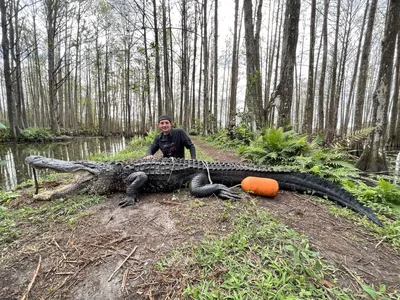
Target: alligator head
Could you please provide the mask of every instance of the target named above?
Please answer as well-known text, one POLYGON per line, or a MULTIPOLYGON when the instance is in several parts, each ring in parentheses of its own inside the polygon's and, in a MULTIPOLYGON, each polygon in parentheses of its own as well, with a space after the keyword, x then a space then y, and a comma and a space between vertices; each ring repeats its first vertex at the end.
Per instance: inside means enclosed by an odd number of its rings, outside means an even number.
POLYGON ((34 198, 41 200, 49 200, 64 197, 72 193, 92 191, 99 194, 107 194, 113 186, 111 181, 115 181, 115 176, 116 170, 112 168, 110 164, 87 161, 67 161, 50 158, 46 158, 41 156, 32 155, 27 157, 25 161, 33 170, 36 192, 34 198), (76 176, 74 182, 57 190, 43 192, 39 195, 38 192, 39 188, 35 169, 49 169, 58 172, 72 173, 76 176))

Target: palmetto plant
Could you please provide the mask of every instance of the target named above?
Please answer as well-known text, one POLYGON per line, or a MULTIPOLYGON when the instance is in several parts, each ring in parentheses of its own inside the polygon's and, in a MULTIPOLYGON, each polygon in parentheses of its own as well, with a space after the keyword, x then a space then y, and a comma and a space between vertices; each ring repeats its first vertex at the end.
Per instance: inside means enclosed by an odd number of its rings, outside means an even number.
POLYGON ((323 135, 318 135, 309 143, 309 136, 299 134, 293 131, 284 131, 282 127, 277 129, 269 128, 261 131, 248 146, 241 146, 238 151, 246 159, 252 163, 269 167, 283 167, 286 169, 292 169, 309 172, 322 177, 338 182, 350 177, 356 176, 358 172, 354 165, 348 162, 353 158, 348 153, 339 148, 325 148, 322 146, 323 140, 323 135))

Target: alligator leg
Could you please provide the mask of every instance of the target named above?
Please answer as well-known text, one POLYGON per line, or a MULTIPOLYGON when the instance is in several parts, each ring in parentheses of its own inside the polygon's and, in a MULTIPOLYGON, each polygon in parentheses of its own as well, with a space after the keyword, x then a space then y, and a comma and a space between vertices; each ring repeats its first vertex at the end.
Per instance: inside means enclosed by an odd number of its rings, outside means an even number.
POLYGON ((138 202, 137 195, 140 188, 147 182, 148 178, 147 174, 143 172, 137 172, 130 174, 124 181, 128 186, 126 190, 126 192, 127 196, 118 204, 122 207, 130 206, 131 205, 135 205, 136 202, 138 202))
POLYGON ((214 194, 219 197, 223 199, 227 199, 236 200, 240 199, 239 195, 231 190, 226 186, 222 184, 213 184, 208 183, 208 178, 205 174, 201 173, 192 178, 190 185, 190 190, 192 194, 197 197, 205 197, 210 196, 214 194))

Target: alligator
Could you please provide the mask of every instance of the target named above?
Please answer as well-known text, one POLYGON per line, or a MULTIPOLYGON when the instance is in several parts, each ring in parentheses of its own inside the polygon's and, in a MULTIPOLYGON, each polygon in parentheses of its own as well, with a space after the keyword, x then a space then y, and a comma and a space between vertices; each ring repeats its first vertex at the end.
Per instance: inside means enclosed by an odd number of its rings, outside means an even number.
POLYGON ((239 200, 241 196, 229 187, 238 186, 244 178, 251 176, 276 179, 280 189, 294 191, 311 194, 326 198, 340 205, 348 208, 366 217, 379 226, 383 226, 381 222, 371 209, 363 204, 347 191, 330 181, 311 174, 286 170, 281 170, 250 165, 224 162, 208 162, 200 160, 188 160, 176 158, 140 159, 127 162, 65 161, 41 156, 31 155, 26 158, 26 163, 32 167, 36 186, 35 197, 41 199, 51 199, 62 198, 76 192, 90 192, 100 194, 109 194, 115 192, 123 192, 127 193, 119 204, 122 207, 133 205, 138 201, 138 193, 170 192, 182 188, 189 187, 191 194, 197 197, 204 197, 215 195, 223 199, 239 200), (78 175, 75 182, 62 189, 38 194, 38 187, 35 169, 49 169, 59 172, 72 172, 78 175))

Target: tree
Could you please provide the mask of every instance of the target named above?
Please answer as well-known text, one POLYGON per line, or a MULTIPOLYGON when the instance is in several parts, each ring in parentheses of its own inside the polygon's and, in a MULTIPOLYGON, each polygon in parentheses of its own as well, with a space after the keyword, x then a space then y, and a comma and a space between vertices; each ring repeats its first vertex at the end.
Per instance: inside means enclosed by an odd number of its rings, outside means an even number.
MULTIPOLYGON (((172 115, 173 108, 172 110, 173 103, 173 95, 172 90, 170 84, 169 58, 168 51, 168 35, 167 26, 167 22, 166 7, 165 0, 162 0, 162 28, 163 36, 162 34, 163 48, 163 56, 164 78, 164 92, 165 90, 164 98, 164 102, 165 106, 164 109, 166 114, 172 115)), ((195 4, 196 8, 197 10, 197 4, 195 4)))
POLYGON ((392 99, 393 99, 392 104, 393 102, 391 113, 389 132, 389 139, 388 143, 390 147, 394 149, 400 147, 400 111, 399 107, 400 97, 399 91, 400 87, 400 31, 397 36, 397 52, 395 72, 394 89, 392 99))
POLYGON ((207 135, 209 128, 208 116, 209 112, 209 60, 208 37, 208 32, 207 28, 208 24, 207 19, 208 14, 207 13, 207 1, 209 0, 204 0, 203 5, 203 24, 202 22, 203 30, 203 37, 202 41, 203 57, 204 57, 203 64, 204 64, 203 69, 204 76, 203 97, 203 135, 207 135))
POLYGON ((246 55, 246 89, 245 104, 250 114, 254 116, 254 120, 257 128, 261 128, 263 123, 263 113, 262 85, 259 48, 261 23, 262 17, 261 10, 263 1, 260 0, 257 10, 257 15, 256 28, 254 28, 253 17, 253 11, 252 0, 244 0, 243 6, 244 12, 245 35, 246 55))
POLYGON ((325 80, 327 67, 328 45, 328 32, 327 28, 328 18, 329 4, 330 0, 324 0, 323 24, 322 27, 322 41, 323 47, 322 52, 322 61, 320 77, 319 83, 318 98, 318 125, 317 127, 319 132, 322 132, 324 128, 324 122, 325 108, 324 104, 325 86, 325 80))
POLYGON ((278 126, 280 127, 287 126, 290 122, 290 116, 292 104, 294 77, 294 69, 296 57, 296 51, 298 36, 298 29, 300 9, 300 0, 287 0, 286 5, 284 27, 283 35, 281 65, 280 81, 272 97, 275 99, 279 97, 279 101, 274 101, 279 103, 278 114, 278 126))
POLYGON ((375 129, 371 134, 362 154, 356 165, 361 170, 371 172, 387 172, 388 168, 386 160, 385 149, 388 105, 389 101, 392 79, 394 54, 395 50, 396 37, 400 29, 399 17, 400 15, 400 1, 396 0, 390 0, 389 4, 388 13, 381 49, 381 58, 377 84, 373 96, 373 112, 372 123, 375 129))
POLYGON ((219 84, 218 77, 218 28, 218 0, 215 0, 214 13, 214 110, 213 115, 214 113, 214 120, 213 127, 214 133, 217 129, 217 120, 218 122, 217 114, 218 108, 217 110, 218 98, 218 88, 219 84))
POLYGON ((156 0, 152 0, 153 4, 153 9, 154 31, 154 38, 155 38, 153 46, 155 51, 155 73, 156 81, 157 97, 158 115, 160 115, 163 113, 162 108, 162 103, 161 84, 160 65, 160 61, 159 46, 160 48, 159 39, 159 32, 157 20, 157 13, 156 0))
POLYGON ((2 33, 2 45, 4 69, 4 75, 6 88, 7 106, 8 114, 10 129, 10 137, 16 140, 17 136, 15 113, 15 103, 13 98, 12 89, 12 83, 10 63, 10 55, 9 50, 10 48, 9 35, 7 23, 7 8, 5 0, 0 0, 1 21, 2 33))
POLYGON ((310 50, 309 59, 308 81, 307 86, 307 96, 306 105, 304 113, 304 124, 305 126, 304 131, 311 136, 312 132, 314 104, 314 57, 315 35, 315 26, 316 4, 316 0, 311 0, 311 7, 310 30, 310 41, 309 52, 310 50))
POLYGON ((354 125, 354 130, 359 130, 362 128, 364 111, 365 96, 367 83, 367 79, 369 68, 369 62, 371 50, 372 36, 375 20, 377 0, 371 0, 371 5, 369 13, 367 26, 365 34, 363 47, 361 59, 360 64, 360 68, 357 87, 357 91, 355 112, 354 125))
POLYGON ((228 120, 229 128, 231 129, 235 126, 236 122, 237 89, 238 83, 238 43, 239 45, 238 38, 238 18, 239 4, 239 0, 235 0, 234 29, 233 27, 234 33, 233 41, 232 62, 232 68, 231 83, 230 92, 229 111, 229 115, 228 120))
POLYGON ((327 143, 332 142, 336 134, 336 129, 335 116, 337 115, 338 109, 336 105, 336 98, 339 92, 337 83, 338 81, 338 50, 339 34, 340 22, 339 24, 341 9, 341 0, 338 0, 336 13, 336 17, 335 34, 333 50, 332 59, 332 67, 329 91, 329 100, 327 105, 328 109, 325 132, 326 130, 325 141, 327 143))
POLYGON ((55 55, 56 48, 57 42, 57 36, 59 32, 60 21, 61 15, 61 10, 62 4, 60 0, 46 0, 44 1, 46 16, 47 42, 48 57, 47 61, 48 65, 48 89, 50 112, 50 125, 52 133, 57 135, 60 133, 59 122, 59 112, 57 94, 57 73, 61 65, 61 60, 58 61, 56 66, 55 55))

